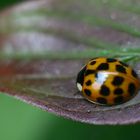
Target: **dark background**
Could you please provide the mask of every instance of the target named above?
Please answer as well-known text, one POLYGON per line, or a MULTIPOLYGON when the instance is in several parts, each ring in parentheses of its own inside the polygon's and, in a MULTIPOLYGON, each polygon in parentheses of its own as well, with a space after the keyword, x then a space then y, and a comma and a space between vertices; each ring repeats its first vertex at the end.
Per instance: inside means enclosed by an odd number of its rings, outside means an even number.
POLYGON ((10 5, 14 5, 12 4, 18 3, 23 1, 25 0, 0 0, 0 9, 4 9, 4 8, 9 6, 10 5))
MULTIPOLYGON (((86 140, 84 139, 93 140, 112 140, 110 139, 117 140, 125 140, 123 139, 130 140, 134 139, 136 140, 140 139, 140 135, 139 130, 140 130, 140 126, 139 124, 123 126, 107 126, 91 125, 79 123, 74 121, 65 119, 61 117, 58 117, 53 114, 48 113, 30 105, 28 105, 11 97, 9 97, 5 95, 0 94, 0 140, 86 140)), ((4 1, 0 1, 0 8, 1 10, 13 4, 22 1, 14 0, 6 0, 4 1)))

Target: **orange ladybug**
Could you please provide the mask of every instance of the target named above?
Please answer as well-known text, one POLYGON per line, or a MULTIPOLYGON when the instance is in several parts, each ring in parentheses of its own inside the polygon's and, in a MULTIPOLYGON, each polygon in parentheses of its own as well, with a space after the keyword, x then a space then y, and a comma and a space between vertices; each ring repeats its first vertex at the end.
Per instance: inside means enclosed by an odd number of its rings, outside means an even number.
POLYGON ((76 82, 78 90, 82 92, 84 97, 91 102, 104 105, 114 105, 123 103, 129 100, 135 96, 140 88, 140 81, 137 74, 136 73, 131 67, 124 63, 116 59, 112 58, 99 57, 91 60, 82 68, 78 74, 76 82))

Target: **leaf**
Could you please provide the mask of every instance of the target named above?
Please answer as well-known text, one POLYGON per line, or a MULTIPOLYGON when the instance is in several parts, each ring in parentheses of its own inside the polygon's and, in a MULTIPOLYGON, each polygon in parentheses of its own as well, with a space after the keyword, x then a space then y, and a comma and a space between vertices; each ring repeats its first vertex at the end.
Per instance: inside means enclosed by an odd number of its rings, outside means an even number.
POLYGON ((85 100, 81 94, 77 90, 75 82, 76 76, 81 67, 91 58, 99 56, 117 57, 128 62, 133 65, 138 72, 140 68, 139 62, 136 66, 133 62, 138 62, 140 58, 139 56, 140 48, 138 47, 140 42, 140 32, 139 23, 140 19, 139 14, 139 1, 137 0, 135 5, 131 0, 118 1, 120 0, 111 1, 91 0, 86 1, 82 0, 44 0, 40 1, 32 1, 23 3, 1 12, 0 17, 0 78, 0 89, 1 93, 10 95, 50 112, 75 120, 92 124, 127 124, 140 122, 140 94, 128 102, 120 105, 110 107, 93 104, 85 100))

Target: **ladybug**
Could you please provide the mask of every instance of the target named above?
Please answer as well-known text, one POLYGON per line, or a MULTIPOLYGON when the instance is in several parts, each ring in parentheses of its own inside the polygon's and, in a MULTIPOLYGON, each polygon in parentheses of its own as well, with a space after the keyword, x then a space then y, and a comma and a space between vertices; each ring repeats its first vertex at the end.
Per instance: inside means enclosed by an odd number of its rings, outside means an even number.
POLYGON ((82 68, 78 74, 76 82, 78 90, 82 92, 84 97, 91 102, 103 105, 115 105, 123 103, 129 100, 137 94, 139 89, 140 89, 140 81, 137 74, 136 73, 130 66, 116 59, 112 58, 98 57, 100 58, 95 58, 91 60, 82 68))

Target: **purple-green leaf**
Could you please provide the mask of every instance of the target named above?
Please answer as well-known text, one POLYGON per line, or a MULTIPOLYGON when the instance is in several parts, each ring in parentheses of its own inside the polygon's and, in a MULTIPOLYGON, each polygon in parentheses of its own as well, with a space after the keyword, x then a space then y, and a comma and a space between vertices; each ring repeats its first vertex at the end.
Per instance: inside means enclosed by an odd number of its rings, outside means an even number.
MULTIPOLYGON (((120 105, 110 107, 93 104, 85 100, 76 87, 76 76, 81 67, 91 58, 99 56, 103 56, 118 57, 127 61, 134 60, 130 63, 134 66, 133 62, 140 60, 140 48, 138 47, 140 43, 140 18, 138 14, 140 11, 138 7, 140 4, 138 0, 136 5, 132 0, 123 0, 125 1, 115 0, 112 4, 112 0, 86 0, 43 0, 39 1, 32 1, 23 3, 8 9, 1 12, 0 17, 0 88, 0 93, 7 94, 13 96, 21 100, 53 113, 82 122, 93 124, 127 124, 140 122, 140 94, 128 102, 120 105)), ((140 66, 138 62, 135 68, 139 73, 140 66)))

